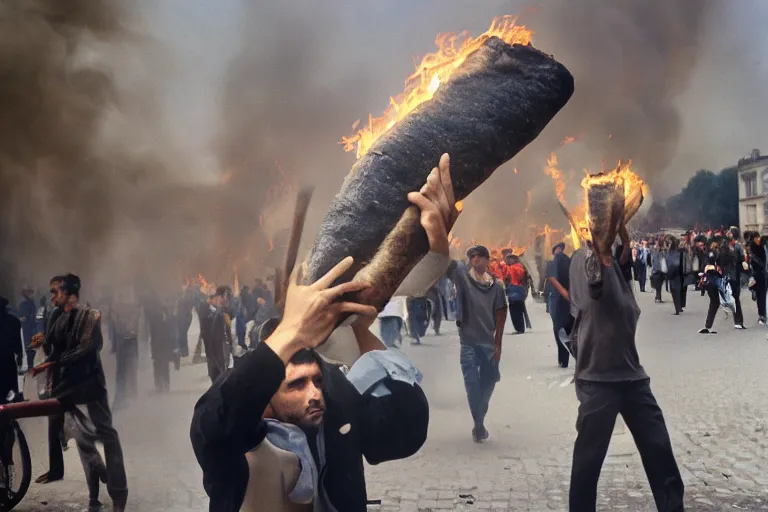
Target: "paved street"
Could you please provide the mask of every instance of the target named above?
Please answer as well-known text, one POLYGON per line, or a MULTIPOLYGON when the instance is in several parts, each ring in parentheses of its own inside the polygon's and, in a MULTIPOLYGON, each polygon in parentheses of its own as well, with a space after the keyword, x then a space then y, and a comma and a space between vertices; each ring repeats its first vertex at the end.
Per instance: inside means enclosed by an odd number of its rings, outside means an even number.
MULTIPOLYGON (((458 364, 458 343, 454 328, 448 327, 444 336, 425 338, 423 345, 403 347, 425 374, 424 385, 431 404, 430 435, 424 448, 411 459, 367 469, 369 499, 381 499, 383 503, 370 509, 383 511, 476 510, 566 511, 572 445, 577 406, 570 370, 558 369, 550 322, 543 305, 528 303, 534 330, 521 336, 506 335, 502 363, 502 380, 497 386, 487 422, 491 438, 481 446, 471 442, 471 423, 458 364)), ((664 412, 686 485, 687 508, 694 511, 768 510, 768 331, 757 328, 755 305, 745 296, 745 316, 750 330, 738 332, 719 315, 716 324, 721 334, 709 336, 695 334, 703 324, 707 300, 689 292, 689 307, 681 317, 672 316, 672 304, 654 305, 651 292, 640 296, 642 310, 638 343, 641 360, 652 379, 652 387, 664 412)), ((144 371, 141 404, 115 417, 124 446, 130 487, 130 511, 207 511, 199 470, 189 445, 188 430, 193 403, 206 387, 205 365, 185 366, 172 376, 172 392, 164 396, 150 396, 151 374, 144 371)), ((627 428, 618 423, 601 478, 600 511, 655 511, 641 462, 627 428)), ((45 486, 34 484, 19 511, 68 511, 84 509, 87 493, 76 451, 73 446, 66 454, 66 480, 45 486)), ((44 471, 47 461, 44 420, 30 420, 23 425, 33 449, 34 477, 44 471)), ((111 354, 103 354, 110 376, 114 363, 111 354)), ((109 501, 104 489, 102 502, 109 501)))

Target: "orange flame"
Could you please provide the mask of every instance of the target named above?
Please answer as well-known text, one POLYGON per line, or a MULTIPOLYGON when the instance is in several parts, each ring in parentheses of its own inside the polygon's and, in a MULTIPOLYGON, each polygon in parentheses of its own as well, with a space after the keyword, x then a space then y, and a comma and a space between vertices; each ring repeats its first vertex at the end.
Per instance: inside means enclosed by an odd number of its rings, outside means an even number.
POLYGON ((269 251, 271 252, 274 250, 275 246, 274 241, 272 237, 270 237, 269 240, 269 251))
POLYGON ((200 283, 200 292, 206 295, 212 295, 215 291, 216 285, 213 283, 209 283, 199 272, 196 277, 200 283))
POLYGON ((234 272, 233 289, 234 287, 233 293, 235 298, 239 298, 240 294, 239 274, 238 273, 237 268, 235 265, 233 268, 234 272))
POLYGON ((566 184, 563 177, 563 173, 557 168, 558 164, 558 160, 555 153, 551 153, 547 159, 547 166, 544 171, 548 175, 554 180, 556 196, 562 202, 564 202, 564 195, 566 184))
POLYGON ((390 105, 381 117, 375 118, 369 115, 368 124, 350 137, 343 137, 341 143, 346 151, 352 151, 356 149, 358 158, 365 154, 379 137, 404 118, 419 105, 431 99, 442 83, 449 81, 451 76, 470 54, 476 52, 490 37, 497 37, 509 44, 529 44, 534 33, 524 26, 516 25, 516 16, 506 15, 493 20, 489 29, 483 34, 475 38, 470 38, 465 31, 457 35, 449 33, 438 35, 436 39, 437 52, 426 55, 411 76, 406 79, 404 92, 390 99, 390 105))
POLYGON ((564 146, 573 142, 576 140, 575 138, 571 136, 567 136, 560 144, 560 146, 564 146))
POLYGON ((526 205, 524 211, 524 215, 528 216, 527 215, 532 201, 532 195, 530 190, 526 190, 526 205))
POLYGON ((463 201, 460 200, 455 203, 455 206, 458 212, 462 212, 463 210, 463 201))
POLYGON ((514 174, 518 174, 518 169, 516 168, 513 169, 514 174))

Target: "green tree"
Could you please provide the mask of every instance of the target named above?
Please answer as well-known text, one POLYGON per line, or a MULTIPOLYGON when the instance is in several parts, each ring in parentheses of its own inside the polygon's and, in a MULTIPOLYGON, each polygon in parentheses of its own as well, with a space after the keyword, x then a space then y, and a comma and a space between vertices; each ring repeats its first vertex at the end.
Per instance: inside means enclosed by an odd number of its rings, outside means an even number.
POLYGON ((665 209, 670 220, 673 224, 683 227, 693 227, 699 224, 701 228, 738 225, 738 176, 736 167, 730 167, 724 169, 717 174, 703 169, 698 171, 688 182, 679 194, 671 197, 666 201, 665 209))

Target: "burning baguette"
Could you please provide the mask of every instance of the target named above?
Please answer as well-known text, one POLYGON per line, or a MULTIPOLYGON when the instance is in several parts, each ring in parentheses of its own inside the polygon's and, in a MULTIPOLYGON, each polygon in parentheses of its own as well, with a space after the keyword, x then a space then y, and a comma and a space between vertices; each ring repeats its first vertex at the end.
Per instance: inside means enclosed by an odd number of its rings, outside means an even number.
POLYGON ((496 37, 490 37, 456 69, 446 82, 441 84, 432 98, 418 106, 377 140, 366 154, 356 162, 323 221, 306 263, 308 281, 314 282, 345 257, 352 255, 356 265, 339 281, 362 280, 372 283, 372 287, 360 293, 354 300, 375 306, 381 310, 410 271, 428 251, 428 241, 419 221, 419 211, 407 201, 407 192, 419 190, 442 153, 450 153, 452 179, 457 200, 463 199, 488 178, 494 171, 532 141, 567 102, 573 93, 573 77, 563 65, 529 45, 510 45, 496 37))
POLYGON ((619 162, 617 168, 610 172, 587 176, 582 180, 581 185, 585 192, 585 201, 586 209, 580 207, 579 214, 571 212, 559 201, 559 204, 571 227, 574 246, 578 248, 582 240, 593 242, 595 237, 594 229, 596 229, 598 241, 596 247, 604 249, 612 244, 621 225, 626 225, 639 210, 648 191, 647 185, 630 169, 630 163, 623 164, 619 162), (619 220, 616 219, 620 206, 621 208, 619 220))
POLYGON ((585 177, 581 184, 586 193, 587 213, 587 223, 592 243, 599 254, 610 254, 612 245, 624 221, 625 205, 624 179, 620 176, 613 173, 598 173, 600 174, 585 177))

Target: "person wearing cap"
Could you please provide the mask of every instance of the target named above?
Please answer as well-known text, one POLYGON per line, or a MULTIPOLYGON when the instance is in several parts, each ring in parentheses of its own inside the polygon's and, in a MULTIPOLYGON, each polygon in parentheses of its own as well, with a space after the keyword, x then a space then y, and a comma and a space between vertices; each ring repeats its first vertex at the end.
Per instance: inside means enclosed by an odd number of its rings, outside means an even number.
POLYGON ((553 259, 547 267, 547 282, 550 286, 551 291, 548 298, 549 312, 552 319, 555 342, 558 353, 558 365, 562 368, 568 368, 570 353, 564 341, 570 334, 573 323, 573 319, 570 313, 570 298, 569 294, 570 282, 570 259, 564 252, 565 244, 561 242, 555 245, 552 249, 553 259))
POLYGON ((475 442, 482 442, 490 436, 484 422, 492 394, 496 384, 500 379, 499 364, 502 348, 502 339, 507 313, 507 302, 504 284, 488 272, 490 254, 486 247, 478 245, 470 248, 467 252, 468 266, 455 261, 449 266, 448 275, 454 283, 457 291, 457 321, 460 343, 460 363, 470 410, 473 420, 472 437, 475 442))
POLYGON ((504 279, 510 319, 517 334, 524 334, 526 326, 526 316, 525 303, 528 293, 528 277, 526 269, 520 261, 520 257, 510 252, 505 256, 506 271, 504 279))

